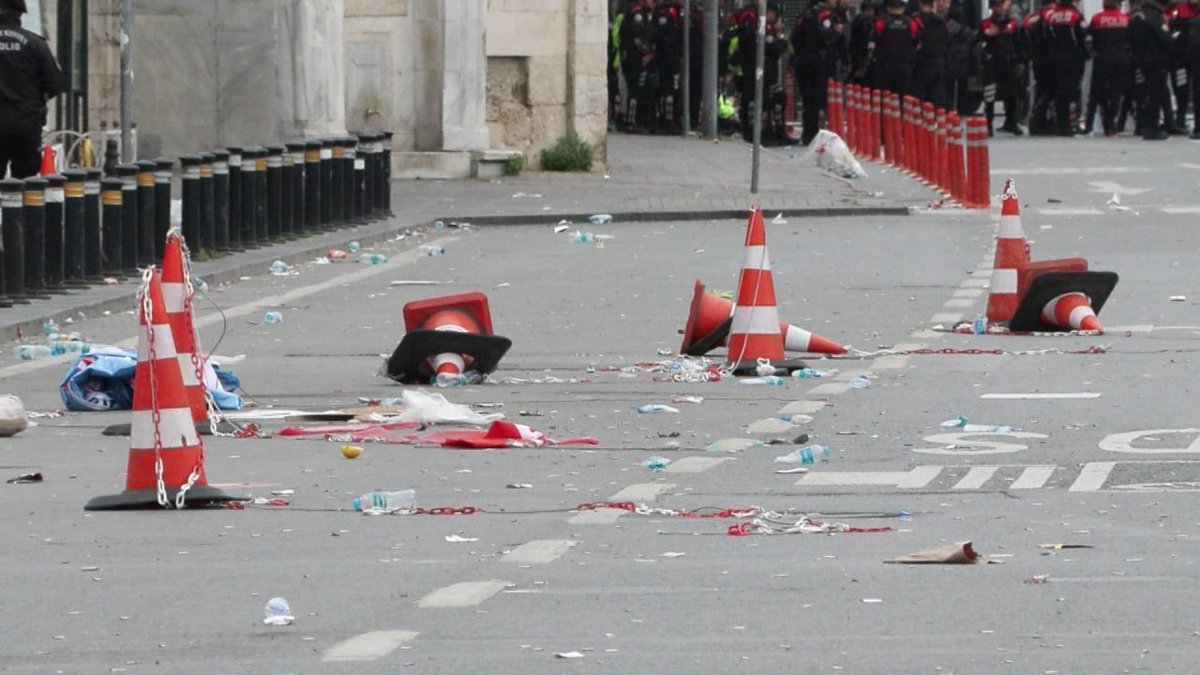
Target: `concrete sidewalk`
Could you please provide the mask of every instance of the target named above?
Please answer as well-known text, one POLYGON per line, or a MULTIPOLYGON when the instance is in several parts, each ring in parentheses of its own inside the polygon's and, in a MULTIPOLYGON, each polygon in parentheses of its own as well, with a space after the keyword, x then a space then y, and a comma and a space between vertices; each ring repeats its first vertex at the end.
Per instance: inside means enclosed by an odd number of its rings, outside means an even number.
MULTIPOLYGON (((535 172, 489 181, 403 181, 392 184, 394 217, 194 264, 194 273, 212 285, 268 273, 269 264, 276 259, 291 263, 310 260, 333 248, 345 249, 352 240, 366 246, 406 230, 420 231, 437 219, 482 225, 555 223, 563 219, 581 223, 592 213, 609 213, 618 221, 707 220, 743 217, 749 205, 750 145, 738 140, 707 141, 677 137, 613 135, 609 137, 609 173, 555 174, 535 172)), ((782 212, 788 217, 844 215, 898 215, 926 197, 916 183, 892 174, 885 188, 876 177, 853 183, 824 173, 802 157, 803 147, 783 150, 763 149, 758 201, 769 214, 782 212)), ((131 308, 139 285, 136 281, 127 281, 0 310, 0 340, 6 342, 25 337, 37 338, 45 321, 63 322, 131 308)))

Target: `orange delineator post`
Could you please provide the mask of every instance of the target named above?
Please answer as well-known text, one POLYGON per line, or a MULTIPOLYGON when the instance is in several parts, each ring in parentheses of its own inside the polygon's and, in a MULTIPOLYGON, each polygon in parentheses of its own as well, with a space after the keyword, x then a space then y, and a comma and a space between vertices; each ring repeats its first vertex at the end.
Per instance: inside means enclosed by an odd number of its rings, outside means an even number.
POLYGON ((895 162, 895 150, 891 132, 892 132, 892 117, 891 98, 889 93, 885 91, 881 92, 882 120, 882 128, 883 162, 890 166, 894 166, 895 162))
POLYGON ((935 152, 934 184, 943 196, 948 196, 946 163, 947 159, 947 136, 946 113, 944 109, 938 108, 936 115, 935 152))
POLYGON ((904 168, 905 172, 911 175, 916 174, 917 158, 919 151, 919 145, 915 99, 910 96, 904 96, 904 116, 903 121, 904 133, 905 155, 906 162, 904 168))
POLYGON ((970 208, 986 208, 990 206, 989 190, 990 178, 988 151, 987 122, 983 116, 973 116, 967 119, 967 171, 966 206, 970 208))
POLYGON ((847 86, 848 97, 850 113, 848 117, 848 121, 847 134, 850 140, 849 146, 856 155, 860 154, 859 137, 861 127, 860 120, 860 110, 859 89, 858 85, 851 84, 847 86))
POLYGON ((879 160, 881 156, 880 150, 881 142, 881 100, 880 91, 876 89, 871 89, 870 92, 871 101, 870 106, 870 157, 874 160, 879 160))
POLYGON ((905 160, 905 150, 902 129, 902 117, 901 100, 899 94, 891 93, 890 95, 892 112, 892 134, 895 153, 893 159, 893 165, 899 169, 903 167, 905 160))
POLYGON ((826 125, 829 130, 841 136, 843 132, 840 123, 840 116, 839 112, 840 100, 840 92, 834 79, 830 78, 827 81, 827 86, 826 125))
POLYGON ((961 204, 965 203, 963 192, 965 182, 964 171, 963 143, 961 121, 957 112, 951 111, 947 117, 947 167, 949 190, 952 199, 961 204))
POLYGON ((922 177, 925 184, 934 185, 934 169, 936 157, 936 117, 934 104, 925 101, 922 105, 922 115, 924 134, 924 157, 922 177))

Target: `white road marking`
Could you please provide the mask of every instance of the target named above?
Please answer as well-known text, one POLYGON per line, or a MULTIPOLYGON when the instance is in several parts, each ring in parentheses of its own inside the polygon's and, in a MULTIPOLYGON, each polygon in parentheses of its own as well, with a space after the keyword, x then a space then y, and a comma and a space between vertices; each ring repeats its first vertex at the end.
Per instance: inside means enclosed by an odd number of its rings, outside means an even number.
POLYGON ((1096 491, 1103 487, 1113 469, 1115 468, 1117 462, 1090 462, 1085 464, 1076 480, 1070 486, 1069 491, 1075 492, 1088 491, 1096 491))
POLYGON ((937 313, 932 316, 930 321, 935 324, 942 323, 954 323, 962 320, 964 314, 958 313, 937 313))
POLYGON ((911 356, 904 354, 899 355, 889 355, 880 357, 875 359, 870 367, 871 369, 876 370, 901 369, 907 367, 911 356))
POLYGON ((419 608, 458 608, 476 606, 509 586, 510 582, 499 580, 489 580, 485 581, 463 582, 438 589, 424 596, 416 603, 419 608))
POLYGON ((1200 165, 1192 163, 1181 162, 1176 165, 1182 168, 1196 170, 1200 170, 1200 165))
POLYGON ((954 298, 945 302, 943 306, 948 309, 963 308, 967 308, 971 307, 975 304, 975 300, 959 298, 954 298))
POLYGON ((1117 182, 1109 181, 1089 181, 1089 185, 1094 186, 1088 191, 1109 194, 1128 195, 1133 196, 1145 193, 1153 190, 1153 188, 1134 188, 1126 187, 1117 182))
POLYGON ((938 476, 942 470, 943 466, 919 466, 907 471, 822 472, 808 474, 797 482, 797 486, 887 486, 905 489, 920 489, 938 476))
POLYGON ((577 543, 571 540, 534 540, 521 545, 505 553, 501 558, 502 562, 514 564, 545 564, 558 559, 577 543))
POLYGON ((1143 325, 1138 325, 1116 326, 1109 327, 1105 330, 1110 333, 1128 332, 1131 333, 1145 333, 1152 332, 1156 327, 1152 324, 1147 324, 1143 325))
POLYGON ((1105 437, 1099 444, 1100 449, 1107 451, 1134 454, 1159 454, 1200 453, 1200 435, 1193 439, 1187 448, 1135 448, 1132 443, 1140 438, 1150 436, 1158 437, 1170 434, 1200 434, 1200 429, 1191 428, 1187 429, 1165 429, 1143 430, 1114 434, 1105 437))
POLYGON ((1014 453, 1028 449, 1027 445, 996 440, 995 436, 1023 439, 1044 439, 1049 437, 1044 435, 1030 432, 1011 431, 1007 432, 951 432, 935 434, 924 437, 923 441, 939 446, 935 448, 914 448, 913 452, 925 454, 942 455, 981 455, 1014 453))
POLYGON ((788 404, 778 411, 778 415, 814 414, 829 405, 824 401, 818 401, 800 400, 788 404))
POLYGON ((1048 216, 1098 216, 1103 215, 1103 211, 1094 208, 1078 207, 1064 207, 1050 208, 1049 207, 1035 209, 1039 215, 1048 216))
POLYGON ((664 470, 665 473, 678 473, 683 474, 704 472, 731 459, 730 457, 693 456, 686 457, 671 463, 664 470))
POLYGON ((1041 488, 1050 478, 1057 467, 1052 466, 1032 466, 1026 467, 1019 477, 1012 482, 1009 487, 1011 489, 1034 489, 1041 488))
POLYGON ((352 637, 329 648, 323 654, 322 660, 326 662, 373 661, 389 655, 393 651, 416 638, 420 633, 413 631, 372 631, 352 637))
POLYGON ((981 395, 980 398, 986 400, 1044 400, 1067 399, 1093 399, 1101 397, 1101 393, 1097 392, 1052 393, 1032 392, 1030 393, 994 393, 981 395))
POLYGON ((1159 209, 1164 213, 1174 215, 1193 215, 1200 214, 1200 206, 1164 206, 1159 209))
POLYGON ((992 175, 1016 176, 1061 175, 1078 175, 1140 173, 1145 173, 1151 170, 1146 167, 1116 166, 1099 166, 1097 167, 1036 167, 1021 169, 991 169, 992 175))
POLYGON ((993 273, 993 269, 989 266, 985 268, 978 268, 972 271, 971 277, 986 279, 990 279, 993 273))
POLYGON ((806 393, 809 395, 838 395, 844 393, 850 389, 849 384, 842 382, 830 382, 814 387, 806 393))
POLYGON ((990 279, 974 278, 970 278, 963 281, 960 286, 964 288, 978 288, 982 289, 990 287, 990 279))
POLYGON ((944 334, 940 332, 927 329, 918 329, 909 334, 909 337, 916 339, 939 339, 944 338, 944 334))
POLYGON ((999 467, 995 466, 977 466, 971 468, 964 477, 951 488, 955 490, 969 490, 981 488, 986 482, 992 478, 997 471, 999 467))
POLYGON ((957 298, 977 298, 983 295, 983 290, 975 288, 961 288, 954 291, 953 295, 957 298))

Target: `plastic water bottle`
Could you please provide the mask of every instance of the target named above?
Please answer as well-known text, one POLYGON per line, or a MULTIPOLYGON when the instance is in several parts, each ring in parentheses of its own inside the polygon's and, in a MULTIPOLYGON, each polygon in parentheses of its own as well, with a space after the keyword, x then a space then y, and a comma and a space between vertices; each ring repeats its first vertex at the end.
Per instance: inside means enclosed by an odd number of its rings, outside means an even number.
POLYGON ((350 253, 354 253, 360 250, 361 246, 358 241, 353 241, 348 244, 348 249, 350 253))
POLYGON ((972 326, 972 332, 976 335, 982 335, 987 333, 987 316, 979 315, 975 317, 972 326))
POLYGON ((290 605, 286 599, 281 597, 273 597, 265 604, 263 623, 272 626, 284 626, 291 625, 294 621, 294 617, 291 613, 290 605))
POLYGON ((787 378, 780 376, 771 375, 773 376, 743 378, 736 381, 743 385, 762 385, 784 387, 787 383, 787 378))
POLYGON ((47 342, 62 341, 78 341, 82 338, 80 332, 61 333, 55 332, 47 335, 46 338, 47 342))
POLYGON ((48 336, 53 334, 59 332, 60 329, 57 323, 52 320, 49 320, 43 323, 43 332, 48 336))
POLYGON ((269 270, 274 275, 285 275, 291 272, 292 266, 289 265, 281 260, 276 260, 271 263, 269 270))
POLYGON ((69 354, 88 354, 91 350, 91 344, 77 341, 71 341, 57 340, 47 344, 54 355, 69 354))
POLYGON ((660 456, 653 456, 643 461, 642 464, 645 468, 655 472, 664 470, 670 462, 670 460, 660 456))
POLYGON ((411 510, 415 505, 415 491, 411 489, 396 491, 374 491, 363 495, 352 502, 353 508, 358 511, 366 511, 370 510, 388 512, 404 510, 411 510))
POLYGON ((431 257, 444 255, 446 251, 444 247, 433 245, 422 245, 418 247, 418 251, 424 256, 431 257))
POLYGON ((865 375, 860 375, 849 382, 849 387, 853 389, 865 389, 870 387, 871 385, 869 378, 865 375))
POLYGON ((386 264, 390 259, 385 255, 378 253, 364 253, 359 259, 360 263, 373 265, 386 264))
POLYGON ((263 323, 268 325, 277 324, 283 321, 283 315, 277 311, 269 311, 264 314, 263 323))
POLYGON ((613 216, 610 214, 596 214, 589 217, 589 223, 596 225, 605 225, 613 223, 613 216))
POLYGON ((679 413, 680 411, 676 408, 663 404, 646 404, 635 408, 635 410, 639 415, 651 413, 679 413))
POLYGON ((445 230, 446 226, 443 220, 436 220, 433 224, 433 229, 437 231, 445 230))
POLYGON ((596 236, 590 232, 575 231, 571 235, 572 240, 578 243, 595 243, 597 240, 596 236))
POLYGON ((46 345, 35 345, 28 344, 24 345, 19 345, 13 348, 13 356, 22 360, 35 360, 47 357, 52 355, 53 351, 51 347, 46 345))
POLYGON ((825 370, 821 370, 805 367, 792 372, 791 377, 798 379, 817 379, 830 377, 836 373, 837 369, 825 370))
POLYGON ((436 375, 433 382, 437 387, 446 388, 460 387, 472 384, 478 384, 482 382, 482 378, 477 371, 469 371, 466 373, 440 373, 436 375))

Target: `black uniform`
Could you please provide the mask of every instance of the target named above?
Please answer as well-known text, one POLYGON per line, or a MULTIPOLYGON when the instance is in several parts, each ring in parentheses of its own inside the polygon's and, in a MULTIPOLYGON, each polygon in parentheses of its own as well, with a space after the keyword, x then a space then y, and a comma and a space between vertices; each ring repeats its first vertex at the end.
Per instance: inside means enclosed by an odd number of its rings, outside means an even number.
POLYGON ((1089 104, 1089 112, 1095 106, 1100 112, 1104 132, 1108 137, 1117 134, 1116 118, 1122 98, 1126 95, 1130 78, 1130 59, 1128 39, 1129 16, 1117 9, 1106 9, 1092 16, 1088 29, 1093 55, 1093 66, 1091 84, 1091 99, 1093 103, 1089 104))
POLYGON ((930 102, 939 108, 946 107, 945 71, 945 56, 949 38, 946 20, 939 14, 929 11, 920 11, 915 16, 921 25, 920 46, 916 59, 912 85, 913 94, 925 102, 930 102))
POLYGON ((852 82, 861 85, 868 85, 873 81, 869 72, 869 44, 879 8, 875 5, 864 4, 864 8, 870 7, 870 12, 862 12, 853 18, 849 26, 849 45, 848 50, 852 82))
POLYGON ((875 81, 875 87, 902 96, 910 93, 914 64, 916 60, 920 42, 921 22, 904 14, 893 14, 889 13, 876 20, 875 27, 872 33, 872 69, 875 81))
MULTIPOLYGON (((1200 105, 1200 14, 1198 14, 1190 21, 1188 44, 1189 63, 1191 71, 1192 99, 1195 105, 1200 105)), ((1200 140, 1200 113, 1197 112, 1191 138, 1200 140)))
POLYGON ((1048 70, 1051 77, 1055 116, 1055 127, 1058 135, 1071 135, 1070 104, 1078 100, 1083 69, 1087 54, 1082 14, 1066 0, 1060 0, 1058 4, 1043 11, 1041 24, 1048 58, 1048 70))
POLYGON ((971 115, 978 107, 979 78, 977 52, 975 48, 974 32, 966 23, 961 11, 952 9, 946 21, 947 33, 947 45, 944 57, 945 66, 944 76, 948 93, 949 103, 947 107, 957 111, 963 116, 971 115))
POLYGON ((764 120, 763 143, 771 145, 781 145, 789 143, 785 122, 786 92, 784 78, 785 60, 789 52, 789 42, 784 35, 778 21, 767 24, 764 48, 764 75, 763 85, 764 107, 767 116, 764 120))
POLYGON ((1131 18, 1129 29, 1129 39, 1134 65, 1144 83, 1141 103, 1139 107, 1139 123, 1144 138, 1160 139, 1165 135, 1160 124, 1161 114, 1168 105, 1167 74, 1171 45, 1164 18, 1159 8, 1148 1, 1131 18))
POLYGON ((839 37, 835 27, 840 20, 826 4, 818 3, 807 13, 798 17, 792 32, 790 43, 794 50, 794 67, 797 84, 803 104, 802 127, 802 143, 807 145, 819 132, 820 114, 827 106, 827 80, 834 76, 839 52, 839 37))
POLYGON ((736 53, 730 56, 741 75, 737 77, 740 101, 739 110, 739 119, 743 137, 747 141, 752 140, 753 126, 753 115, 759 111, 754 110, 758 12, 748 7, 739 12, 736 18, 736 53))
POLYGON ((681 130, 681 107, 683 42, 682 35, 682 7, 676 2, 665 2, 657 5, 655 11, 654 39, 658 89, 657 96, 657 130, 673 132, 681 130))
POLYGON ((1018 22, 1010 16, 1000 16, 992 15, 980 24, 978 38, 982 46, 985 109, 988 123, 989 135, 992 131, 995 109, 995 102, 998 98, 1005 106, 1005 123, 1002 129, 1015 134, 1022 133, 1018 124, 1018 101, 1022 93, 1021 83, 1028 57, 1024 34, 1018 22))
POLYGON ((37 174, 40 164, 38 151, 43 127, 46 123, 47 101, 62 92, 62 74, 45 40, 36 34, 21 28, 19 18, 0 19, 0 178, 10 167, 13 178, 25 178, 37 174))
POLYGON ((636 0, 631 3, 621 27, 623 56, 622 65, 629 91, 627 110, 627 122, 634 130, 644 132, 654 127, 658 71, 655 63, 654 28, 654 17, 649 7, 636 0))
POLYGON ((1192 20, 1197 14, 1196 5, 1177 1, 1165 14, 1172 37, 1172 48, 1170 60, 1170 80, 1177 104, 1172 132, 1183 133, 1186 126, 1186 116, 1190 95, 1190 80, 1194 73, 1189 73, 1189 33, 1192 20))

